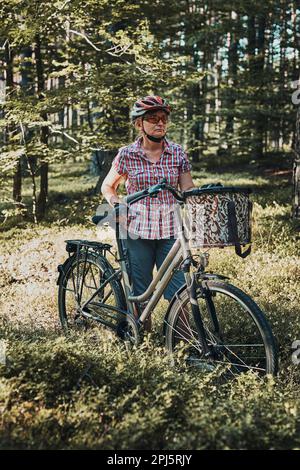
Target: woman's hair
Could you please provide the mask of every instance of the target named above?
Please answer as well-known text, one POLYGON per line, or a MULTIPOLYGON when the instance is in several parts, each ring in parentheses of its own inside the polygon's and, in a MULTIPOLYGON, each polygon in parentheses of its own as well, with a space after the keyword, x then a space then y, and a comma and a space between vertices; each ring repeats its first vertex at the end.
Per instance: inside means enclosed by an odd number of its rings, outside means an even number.
POLYGON ((140 125, 140 128, 138 124, 141 123, 142 118, 140 117, 138 118, 134 119, 136 120, 131 120, 131 125, 135 128, 136 132, 140 135, 142 135, 142 129, 140 125))

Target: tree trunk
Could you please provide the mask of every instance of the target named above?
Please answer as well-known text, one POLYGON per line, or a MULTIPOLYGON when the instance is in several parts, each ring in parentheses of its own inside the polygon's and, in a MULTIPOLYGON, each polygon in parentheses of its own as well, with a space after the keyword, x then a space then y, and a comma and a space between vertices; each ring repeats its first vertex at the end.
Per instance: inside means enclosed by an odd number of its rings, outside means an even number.
POLYGON ((215 65, 214 80, 214 102, 215 124, 215 128, 216 138, 219 139, 220 137, 221 131, 221 127, 220 104, 220 92, 221 78, 222 64, 221 59, 219 56, 220 52, 217 48, 215 55, 215 59, 214 61, 215 65))
MULTIPOLYGON (((279 56, 279 77, 278 75, 279 82, 278 105, 283 107, 285 102, 285 86, 286 80, 285 75, 286 71, 285 69, 287 41, 287 17, 285 9, 283 8, 280 14, 280 33, 279 56)), ((281 114, 278 120, 278 125, 276 130, 277 136, 276 140, 276 144, 278 151, 282 150, 283 144, 283 137, 284 131, 283 126, 284 120, 281 114)))
MULTIPOLYGON (((191 84, 190 89, 190 98, 191 102, 190 106, 191 120, 193 124, 191 128, 192 151, 190 152, 193 163, 199 163, 205 143, 205 127, 209 127, 209 104, 207 88, 207 75, 204 75, 202 79, 196 83, 191 84)), ((192 69, 205 74, 208 68, 208 58, 207 45, 205 40, 201 41, 197 40, 196 44, 187 45, 188 52, 192 59, 191 63, 192 69)), ((202 18, 206 25, 206 27, 209 27, 211 23, 211 13, 207 8, 202 10, 197 7, 197 2, 191 1, 189 5, 192 18, 202 18)), ((187 25, 186 35, 186 39, 189 39, 189 25, 187 25)))
POLYGON ((294 187, 293 202, 293 218, 300 220, 300 158, 294 160, 293 173, 293 183, 294 187))
MULTIPOLYGON (((40 169, 40 190, 37 202, 37 210, 38 220, 42 220, 45 216, 47 200, 48 196, 48 162, 44 160, 41 160, 40 169)), ((43 60, 41 52, 41 43, 40 36, 36 34, 36 41, 34 50, 35 52, 36 66, 36 70, 38 89, 38 96, 41 101, 44 99, 43 93, 45 89, 44 68, 43 64, 43 60)), ((40 139, 41 143, 47 146, 48 144, 48 139, 49 131, 48 126, 44 125, 41 129, 40 134, 40 139)), ((47 121, 47 113, 41 112, 41 118, 45 121, 47 121)))
MULTIPOLYGON (((295 156, 293 170, 293 200, 292 215, 294 219, 300 220, 300 105, 298 104, 297 114, 296 121, 296 126, 295 139, 294 148, 295 156)), ((300 79, 299 82, 300 85, 300 79)))
POLYGON ((21 162, 21 158, 20 156, 13 176, 13 199, 17 204, 17 205, 21 206, 21 205, 17 203, 21 203, 22 199, 22 179, 21 162))
POLYGON ((258 98, 257 103, 259 107, 257 111, 256 116, 255 122, 254 151, 255 157, 259 159, 263 156, 264 148, 264 138, 265 118, 263 114, 261 109, 264 105, 263 91, 264 75, 265 51, 265 40, 266 18, 264 12, 258 16, 258 24, 257 47, 258 54, 255 60, 255 79, 257 88, 258 98))
POLYGON ((228 151, 230 152, 232 147, 232 143, 234 131, 234 126, 235 104, 236 101, 235 96, 237 84, 238 62, 238 46, 237 33, 236 33, 233 21, 234 21, 234 12, 231 12, 232 30, 230 34, 228 48, 228 80, 227 101, 226 105, 227 109, 226 126, 225 131, 228 144, 228 151))
POLYGON ((96 186, 94 190, 94 194, 100 194, 100 190, 103 182, 110 168, 113 158, 117 155, 117 150, 108 150, 98 149, 100 150, 95 150, 92 159, 92 170, 93 174, 97 174, 99 177, 96 186))
MULTIPOLYGON (((8 40, 5 45, 5 51, 6 73, 6 86, 9 91, 13 90, 14 85, 13 80, 13 55, 8 40)), ((13 199, 18 205, 22 200, 22 182, 21 165, 21 161, 19 156, 18 158, 17 165, 13 177, 13 199)), ((9 136, 11 129, 8 125, 6 128, 6 135, 5 144, 7 145, 9 142, 9 136)))
POLYGON ((291 18, 293 34, 292 36, 293 52, 293 80, 297 80, 298 71, 298 67, 299 53, 300 47, 299 34, 297 28, 297 10, 296 5, 292 2, 292 7, 291 18))
MULTIPOLYGON (((249 74, 249 85, 253 88, 255 81, 255 58, 256 38, 255 21, 255 17, 253 14, 249 14, 247 21, 247 37, 248 41, 247 50, 247 54, 249 74)), ((254 145, 255 136, 253 130, 255 125, 255 121, 250 118, 249 121, 249 138, 251 138, 252 145, 254 145)))
MULTIPOLYGON (((32 47, 27 46, 23 48, 20 54, 20 85, 23 93, 27 96, 34 96, 35 92, 34 87, 34 73, 32 63, 33 56, 33 52, 32 47)), ((32 172, 36 173, 37 165, 37 157, 31 154, 30 159, 30 171, 26 157, 24 156, 21 157, 21 171, 22 177, 28 176, 32 177, 32 172)), ((35 133, 34 130, 27 127, 25 131, 24 137, 28 144, 33 138, 35 133)))
MULTIPOLYGON (((201 151, 199 147, 201 141, 201 146, 203 145, 204 137, 203 133, 203 129, 204 123, 197 116, 201 108, 200 95, 200 84, 195 84, 192 88, 192 94, 191 98, 193 101, 194 114, 197 115, 193 117, 194 121, 193 128, 192 128, 194 147, 193 151, 191 152, 192 162, 198 163, 200 159, 200 155, 201 151)), ((195 62, 196 68, 198 63, 195 62)))

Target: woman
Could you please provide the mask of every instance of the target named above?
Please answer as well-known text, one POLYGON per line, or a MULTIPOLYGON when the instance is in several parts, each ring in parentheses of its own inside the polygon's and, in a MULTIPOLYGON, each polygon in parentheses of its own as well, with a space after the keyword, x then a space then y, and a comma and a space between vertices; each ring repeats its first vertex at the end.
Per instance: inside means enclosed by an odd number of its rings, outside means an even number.
MULTIPOLYGON (((121 202, 116 191, 122 179, 126 180, 126 189, 128 194, 145 189, 152 185, 159 183, 162 178, 166 178, 168 183, 184 191, 194 187, 190 172, 191 168, 186 155, 181 146, 166 139, 166 135, 169 117, 171 110, 166 100, 158 96, 147 96, 135 102, 131 114, 131 118, 135 127, 140 133, 139 138, 131 145, 121 148, 113 161, 112 166, 101 187, 102 194, 111 205, 121 202)), ((134 295, 139 295, 143 293, 152 281, 154 266, 160 267, 175 241, 176 237, 176 224, 173 210, 176 204, 175 197, 165 189, 155 198, 148 197, 131 206, 129 215, 128 226, 129 235, 126 241, 127 250, 131 269, 131 277, 134 295)), ((170 281, 164 293, 164 297, 170 301, 175 293, 185 282, 183 272, 177 272, 170 281)))

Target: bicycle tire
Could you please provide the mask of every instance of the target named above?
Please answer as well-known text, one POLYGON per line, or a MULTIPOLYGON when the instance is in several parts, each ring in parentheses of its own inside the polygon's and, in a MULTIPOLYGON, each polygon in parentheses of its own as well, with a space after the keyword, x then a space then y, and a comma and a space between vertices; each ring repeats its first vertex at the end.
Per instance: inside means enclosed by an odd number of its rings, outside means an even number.
MULTIPOLYGON (((75 282, 72 272, 76 275, 79 271, 77 264, 83 264, 83 271, 88 272, 87 267, 95 266, 94 270, 98 270, 101 279, 105 280, 114 273, 114 269, 107 259, 103 256, 92 253, 85 254, 80 252, 78 259, 76 254, 71 256, 64 265, 64 271, 59 281, 58 294, 58 306, 60 322, 65 333, 67 333, 72 329, 77 329, 81 327, 88 327, 89 321, 78 313, 78 306, 76 305, 75 282), (67 306, 72 302, 67 297, 67 292, 71 292, 70 297, 75 305, 67 306), (70 289, 67 287, 70 282, 70 289), (72 286, 73 288, 73 297, 72 294, 72 286), (72 312, 74 316, 72 319, 72 312)), ((99 322, 112 329, 116 329, 119 319, 124 317, 116 312, 100 307, 100 301, 105 300, 105 297, 110 296, 110 303, 106 303, 117 309, 126 309, 126 303, 123 289, 119 280, 115 279, 106 285, 103 292, 101 290, 95 302, 92 303, 93 313, 99 322)), ((90 288, 89 296, 91 293, 91 289, 95 290, 101 285, 94 278, 94 272, 91 270, 94 286, 84 286, 84 280, 82 290, 87 287, 90 288)), ((85 301, 81 299, 81 305, 85 301)))
MULTIPOLYGON (((230 372, 234 375, 252 369, 260 375, 276 375, 278 368, 278 358, 276 344, 270 325, 262 311, 252 298, 238 288, 225 282, 217 281, 205 281, 205 290, 197 288, 197 300, 203 304, 201 316, 206 316, 205 329, 212 347, 223 351, 223 361, 232 364, 230 372), (264 348, 265 367, 254 366, 245 366, 245 361, 237 355, 237 350, 242 351, 243 347, 248 354, 253 354, 254 346, 260 351, 264 348), (226 334, 228 338, 229 330, 236 330, 235 335, 240 334, 241 338, 246 335, 252 337, 253 331, 258 332, 263 344, 257 344, 237 344, 226 344, 226 334), (217 321, 217 327, 213 323, 211 316, 207 307, 209 295, 215 309, 217 321), (238 325, 237 304, 243 312, 249 316, 242 319, 238 325), (250 319, 254 328, 250 331, 245 325, 250 319), (215 301, 223 296, 233 301, 231 307, 229 300, 215 301), (226 327, 226 321, 231 325, 226 327), (222 316, 222 323, 219 317, 222 316), (219 331, 215 330, 218 326, 219 331), (206 314, 203 314, 206 308, 206 314), (236 331, 240 328, 240 332, 236 331)), ((188 322, 192 323, 192 315, 188 307, 190 303, 187 289, 184 289, 173 303, 167 316, 165 334, 166 348, 173 353, 180 342, 190 341, 193 333, 196 337, 196 331, 191 328, 188 322), (187 331, 191 338, 187 337, 187 331)), ((209 366, 221 362, 218 357, 207 361, 201 358, 201 349, 198 353, 200 363, 208 365, 207 370, 213 370, 209 366)), ((251 359, 253 363, 264 364, 261 356, 255 356, 251 359)))

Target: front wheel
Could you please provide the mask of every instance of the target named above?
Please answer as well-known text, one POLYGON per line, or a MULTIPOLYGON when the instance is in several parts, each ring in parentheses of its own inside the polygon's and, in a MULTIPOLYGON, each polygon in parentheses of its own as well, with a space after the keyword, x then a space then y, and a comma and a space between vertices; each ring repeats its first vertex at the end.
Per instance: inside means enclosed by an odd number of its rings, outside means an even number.
POLYGON ((206 334, 207 342, 212 356, 208 359, 203 357, 201 346, 192 312, 190 301, 187 289, 183 290, 178 296, 172 307, 166 320, 166 346, 169 351, 173 352, 181 347, 185 348, 188 363, 209 371, 214 369, 218 365, 225 365, 229 375, 233 376, 251 370, 260 375, 270 374, 275 375, 278 367, 277 353, 274 338, 270 326, 263 313, 255 302, 244 292, 232 285, 218 281, 202 281, 202 287, 197 289, 197 299, 206 334))

